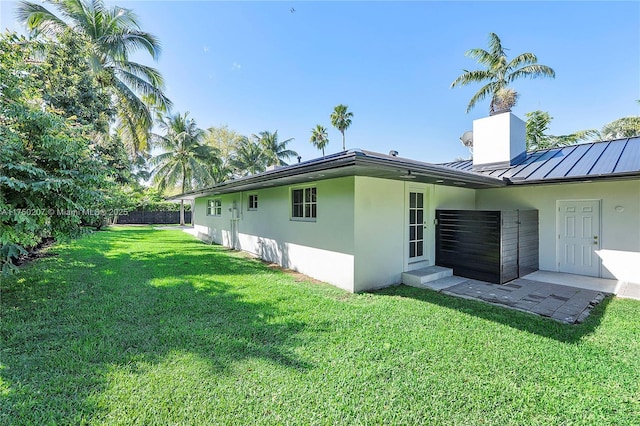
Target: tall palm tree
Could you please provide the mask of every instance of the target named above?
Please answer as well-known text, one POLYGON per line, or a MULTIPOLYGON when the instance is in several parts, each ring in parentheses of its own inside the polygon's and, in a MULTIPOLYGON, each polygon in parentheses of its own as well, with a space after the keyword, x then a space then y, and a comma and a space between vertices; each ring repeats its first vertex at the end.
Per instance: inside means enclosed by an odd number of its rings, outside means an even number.
POLYGON ((140 50, 144 50, 156 61, 160 52, 160 43, 156 37, 141 30, 135 14, 130 10, 115 6, 109 8, 104 4, 104 0, 44 0, 55 8, 57 15, 40 4, 22 0, 17 9, 17 18, 25 22, 33 34, 53 38, 59 38, 66 33, 87 43, 91 51, 86 59, 98 80, 103 86, 111 89, 117 113, 117 125, 131 154, 148 148, 148 139, 153 121, 153 109, 166 113, 171 106, 171 102, 163 92, 164 83, 161 74, 156 69, 130 60, 130 55, 140 50))
POLYGON ((451 83, 451 88, 474 83, 486 83, 471 99, 467 108, 467 113, 480 101, 491 95, 490 113, 494 112, 499 108, 508 109, 515 105, 517 93, 511 89, 507 90, 509 85, 514 81, 521 78, 556 77, 553 69, 547 66, 538 64, 538 58, 532 53, 522 53, 509 61, 505 52, 507 50, 502 46, 500 38, 494 33, 489 33, 489 51, 478 48, 468 50, 465 55, 472 58, 485 67, 485 69, 470 71, 466 71, 451 83))
POLYGON ((334 110, 330 116, 331 124, 340 131, 342 135, 342 150, 345 151, 346 149, 345 140, 345 136, 344 132, 352 123, 353 112, 348 112, 348 106, 342 104, 335 106, 334 110))
POLYGON ((295 138, 291 138, 283 141, 278 141, 278 131, 276 130, 275 132, 263 131, 258 134, 253 136, 262 147, 268 160, 268 166, 277 165, 283 166, 288 164, 284 160, 298 155, 296 151, 287 149, 287 145, 295 138))
POLYGON ((329 142, 327 131, 327 129, 323 126, 319 124, 314 128, 312 128, 310 141, 313 145, 313 146, 322 151, 323 158, 325 155, 325 148, 329 142))
POLYGON ((231 163, 236 170, 236 173, 242 176, 245 176, 258 173, 265 171, 270 158, 256 138, 249 139, 245 136, 242 136, 236 147, 231 163))
MULTIPOLYGON (((152 171, 153 181, 162 193, 168 188, 179 186, 181 193, 205 184, 212 179, 210 174, 211 166, 216 160, 215 149, 202 143, 204 131, 197 127, 195 120, 188 118, 188 112, 182 115, 177 114, 164 117, 160 119, 159 126, 163 131, 163 135, 153 134, 154 145, 161 147, 164 152, 152 158, 150 162, 155 167, 152 171)), ((184 201, 181 200, 180 224, 184 226, 184 201)))

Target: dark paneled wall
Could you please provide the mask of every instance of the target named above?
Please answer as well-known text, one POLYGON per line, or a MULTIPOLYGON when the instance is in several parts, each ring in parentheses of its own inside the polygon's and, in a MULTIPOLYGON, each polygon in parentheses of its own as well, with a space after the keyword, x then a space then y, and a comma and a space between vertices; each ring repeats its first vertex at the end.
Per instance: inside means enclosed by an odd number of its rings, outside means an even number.
MULTIPOLYGON (((119 224, 180 224, 180 211, 133 211, 128 213, 128 215, 119 215, 117 222, 119 224)), ((191 223, 191 211, 185 211, 185 223, 191 223)))
POLYGON ((453 268, 455 275, 496 283, 504 283, 538 269, 538 218, 537 211, 482 211, 460 210, 436 210, 436 265, 453 268))

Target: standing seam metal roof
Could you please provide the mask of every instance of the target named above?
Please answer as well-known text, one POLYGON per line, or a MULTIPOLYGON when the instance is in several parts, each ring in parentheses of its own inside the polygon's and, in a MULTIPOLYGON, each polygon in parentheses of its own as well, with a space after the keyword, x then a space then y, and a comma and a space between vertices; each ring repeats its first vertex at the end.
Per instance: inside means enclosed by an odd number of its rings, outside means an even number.
MULTIPOLYGON (((636 137, 581 144, 558 148, 529 152, 526 157, 513 166, 480 171, 481 173, 494 177, 502 178, 513 183, 527 183, 559 180, 564 181, 573 179, 584 178, 627 176, 640 176, 640 136, 636 137)), ((471 159, 457 162, 444 163, 443 166, 462 171, 473 171, 473 164, 471 159)))

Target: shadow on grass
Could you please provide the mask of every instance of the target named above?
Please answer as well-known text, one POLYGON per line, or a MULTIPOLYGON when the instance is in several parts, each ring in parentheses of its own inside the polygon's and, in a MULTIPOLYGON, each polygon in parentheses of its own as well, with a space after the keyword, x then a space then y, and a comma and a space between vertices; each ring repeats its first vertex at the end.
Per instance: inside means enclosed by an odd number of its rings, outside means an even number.
POLYGON ((479 301, 470 300, 448 295, 425 289, 420 289, 403 285, 399 286, 391 287, 373 292, 372 294, 405 297, 415 299, 427 303, 435 304, 442 307, 452 309, 483 319, 506 325, 510 327, 566 343, 577 343, 585 336, 591 334, 599 325, 612 297, 607 297, 603 301, 593 308, 588 318, 582 324, 565 324, 548 318, 479 301))
POLYGON ((295 355, 294 349, 300 344, 298 336, 305 328, 305 324, 287 317, 280 307, 287 303, 261 295, 261 285, 255 274, 275 274, 260 263, 227 255, 227 250, 206 245, 185 234, 142 229, 120 230, 92 235, 67 246, 53 247, 61 256, 35 262, 16 276, 2 282, 0 341, 0 424, 53 423, 73 424, 85 422, 101 410, 91 402, 91 396, 105 389, 107 372, 115 366, 135 374, 139 366, 156 365, 175 352, 194 354, 208 362, 214 374, 221 374, 243 360, 260 359, 279 367, 303 370, 312 367, 295 355))

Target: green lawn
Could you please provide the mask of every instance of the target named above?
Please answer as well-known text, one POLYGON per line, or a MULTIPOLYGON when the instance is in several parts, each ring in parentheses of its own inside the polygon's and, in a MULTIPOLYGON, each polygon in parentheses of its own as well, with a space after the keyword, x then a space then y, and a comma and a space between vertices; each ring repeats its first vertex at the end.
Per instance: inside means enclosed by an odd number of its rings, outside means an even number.
POLYGON ((49 250, 59 254, 28 264, 19 275, 1 281, 0 424, 233 424, 542 424, 640 424, 640 302, 616 299, 601 304, 586 322, 576 327, 502 308, 402 286, 370 294, 351 295, 328 285, 306 282, 221 247, 202 244, 181 231, 161 231, 140 227, 111 229, 49 250))

